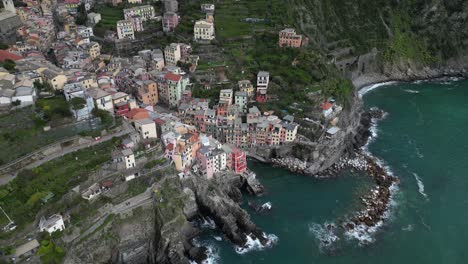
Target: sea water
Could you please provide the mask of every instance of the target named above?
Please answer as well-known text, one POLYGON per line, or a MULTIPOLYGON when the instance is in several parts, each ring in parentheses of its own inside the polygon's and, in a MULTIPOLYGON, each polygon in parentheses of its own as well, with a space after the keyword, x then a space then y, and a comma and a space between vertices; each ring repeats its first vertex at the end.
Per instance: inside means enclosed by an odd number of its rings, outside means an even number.
POLYGON ((235 264, 240 263, 335 263, 339 264, 362 263, 423 263, 427 264, 452 263, 468 263, 468 219, 468 80, 437 80, 430 82, 402 83, 390 83, 385 86, 375 87, 362 94, 366 107, 378 107, 389 113, 374 129, 374 140, 366 147, 368 151, 381 160, 401 181, 393 201, 392 209, 383 224, 367 237, 356 238, 345 234, 338 226, 339 222, 361 207, 359 197, 373 186, 372 180, 361 172, 343 171, 337 178, 320 180, 291 173, 285 170, 254 162, 249 162, 249 167, 256 172, 258 177, 267 189, 267 194, 261 198, 245 196, 243 206, 251 215, 253 221, 266 233, 276 237, 273 245, 265 248, 257 246, 252 251, 239 253, 233 245, 217 230, 207 229, 199 241, 210 248, 211 263, 235 264), (260 204, 270 203, 272 209, 260 215, 247 207, 247 203, 250 199, 260 204), (360 243, 367 238, 371 243, 360 243))

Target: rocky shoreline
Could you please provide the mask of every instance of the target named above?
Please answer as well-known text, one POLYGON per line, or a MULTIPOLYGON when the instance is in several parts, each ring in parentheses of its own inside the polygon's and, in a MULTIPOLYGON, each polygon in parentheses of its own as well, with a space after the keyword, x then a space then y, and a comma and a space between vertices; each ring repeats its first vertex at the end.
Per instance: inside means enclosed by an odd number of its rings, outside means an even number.
MULTIPOLYGON (((348 169, 352 169, 364 172, 374 180, 376 186, 363 195, 359 198, 364 208, 350 216, 346 221, 340 223, 341 227, 347 232, 351 232, 358 231, 362 233, 369 232, 370 229, 380 225, 389 209, 392 196, 392 187, 398 184, 399 180, 388 172, 377 159, 368 154, 363 148, 373 134, 370 131, 371 126, 380 120, 385 117, 386 113, 380 109, 374 108, 369 111, 362 114, 361 127, 359 134, 359 140, 357 140, 354 151, 348 155, 343 157, 333 165, 327 169, 311 176, 318 178, 329 178, 336 177, 343 170, 348 169)), ((274 166, 281 167, 293 172, 306 175, 307 163, 293 157, 287 157, 285 158, 272 158, 271 161, 274 166)))

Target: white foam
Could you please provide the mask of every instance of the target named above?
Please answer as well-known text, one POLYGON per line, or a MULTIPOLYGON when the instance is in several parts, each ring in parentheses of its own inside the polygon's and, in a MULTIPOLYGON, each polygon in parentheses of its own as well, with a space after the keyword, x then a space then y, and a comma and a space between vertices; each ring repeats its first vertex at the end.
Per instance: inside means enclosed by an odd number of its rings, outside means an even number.
POLYGON ((260 207, 264 210, 271 210, 272 208, 272 204, 271 202, 267 202, 265 203, 260 207))
MULTIPOLYGON (((219 262, 220 260, 219 251, 218 253, 218 248, 206 241, 201 242, 196 239, 193 239, 193 245, 199 247, 204 246, 206 249, 205 253, 207 257, 203 262, 202 260, 202 264, 215 264, 219 262)), ((191 259, 190 264, 198 264, 198 263, 192 260, 191 259)))
POLYGON ((358 94, 359 98, 361 98, 367 93, 380 87, 389 85, 397 83, 396 81, 391 81, 387 82, 384 82, 371 85, 367 86, 364 87, 359 90, 358 94))
POLYGON ((414 176, 417 182, 418 188, 419 193, 427 199, 428 197, 428 196, 425 192, 425 188, 424 184, 421 179, 416 173, 412 173, 414 176))
POLYGON ((263 233, 263 237, 267 238, 267 242, 264 246, 257 237, 253 237, 252 233, 251 235, 246 235, 247 242, 246 242, 245 246, 241 247, 237 246, 235 247, 235 251, 239 254, 244 254, 251 251, 256 250, 262 250, 266 248, 269 248, 278 243, 279 240, 277 236, 273 234, 268 234, 263 233))
POLYGON ((201 228, 216 229, 216 225, 214 221, 214 220, 209 217, 202 217, 201 219, 200 226, 201 228))
POLYGON ((408 93, 419 94, 420 92, 416 90, 408 89, 406 89, 402 90, 408 93))
POLYGON ((414 227, 412 226, 414 225, 408 224, 408 226, 402 228, 402 231, 405 231, 409 232, 413 231, 414 227))
POLYGON ((320 241, 319 247, 324 248, 332 246, 333 244, 339 240, 339 237, 333 232, 337 229, 335 225, 336 224, 326 222, 325 224, 321 225, 322 224, 313 223, 309 225, 309 232, 310 232, 314 235, 316 239, 320 241), (329 226, 332 228, 327 228, 329 226))

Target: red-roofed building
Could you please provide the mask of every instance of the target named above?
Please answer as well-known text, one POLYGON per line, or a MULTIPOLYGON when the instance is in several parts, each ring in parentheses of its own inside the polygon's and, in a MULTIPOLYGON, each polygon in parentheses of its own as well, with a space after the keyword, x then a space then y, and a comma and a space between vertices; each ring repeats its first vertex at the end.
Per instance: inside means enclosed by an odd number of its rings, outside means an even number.
POLYGON ((163 77, 167 80, 171 81, 176 82, 180 81, 182 77, 179 75, 169 72, 170 73, 168 73, 163 77))
POLYGON ((13 53, 11 53, 5 50, 0 50, 0 62, 3 62, 7 60, 16 61, 22 59, 24 58, 20 56, 13 53))
POLYGON ((129 111, 129 112, 125 114, 125 118, 133 120, 139 120, 149 118, 149 111, 143 108, 136 108, 129 111))
POLYGON ((123 116, 127 114, 130 110, 129 103, 127 102, 120 102, 114 105, 115 109, 116 115, 121 116, 123 116))
POLYGON ((323 115, 326 117, 330 115, 333 111, 333 104, 329 102, 323 102, 320 107, 323 111, 323 115))

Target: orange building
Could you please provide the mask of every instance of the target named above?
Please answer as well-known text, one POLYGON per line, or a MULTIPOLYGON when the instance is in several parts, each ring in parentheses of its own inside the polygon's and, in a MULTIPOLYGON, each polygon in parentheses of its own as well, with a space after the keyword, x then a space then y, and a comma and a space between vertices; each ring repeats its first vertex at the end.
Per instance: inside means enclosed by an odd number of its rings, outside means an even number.
POLYGON ((142 86, 138 89, 138 97, 141 102, 147 105, 154 105, 158 103, 158 90, 157 83, 153 81, 149 80, 143 82, 142 86))

